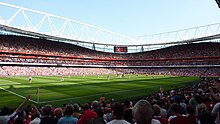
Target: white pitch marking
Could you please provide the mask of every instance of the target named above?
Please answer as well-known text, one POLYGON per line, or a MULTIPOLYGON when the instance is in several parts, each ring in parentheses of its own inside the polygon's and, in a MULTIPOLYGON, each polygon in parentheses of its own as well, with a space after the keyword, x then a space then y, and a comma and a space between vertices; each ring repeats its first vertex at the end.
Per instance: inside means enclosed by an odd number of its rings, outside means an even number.
MULTIPOLYGON (((1 89, 12 94, 21 98, 25 99, 25 97, 16 93, 9 90, 5 89, 1 87, 0 88, 1 89)), ((29 101, 34 102, 35 104, 39 103, 33 100, 29 99, 29 101)))

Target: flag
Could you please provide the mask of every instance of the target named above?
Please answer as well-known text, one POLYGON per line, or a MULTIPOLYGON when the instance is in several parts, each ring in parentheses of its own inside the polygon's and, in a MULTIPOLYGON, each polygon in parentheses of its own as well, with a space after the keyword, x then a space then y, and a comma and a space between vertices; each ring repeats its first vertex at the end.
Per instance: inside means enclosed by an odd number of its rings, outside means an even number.
POLYGON ((39 88, 37 88, 36 95, 40 94, 39 93, 39 88))

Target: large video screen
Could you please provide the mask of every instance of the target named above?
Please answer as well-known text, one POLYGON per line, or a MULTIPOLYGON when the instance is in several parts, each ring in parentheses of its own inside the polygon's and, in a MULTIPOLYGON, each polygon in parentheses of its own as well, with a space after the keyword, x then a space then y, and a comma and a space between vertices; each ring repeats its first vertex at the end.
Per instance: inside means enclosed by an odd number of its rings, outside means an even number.
POLYGON ((126 53, 127 51, 127 47, 125 46, 114 46, 114 52, 119 53, 126 53))

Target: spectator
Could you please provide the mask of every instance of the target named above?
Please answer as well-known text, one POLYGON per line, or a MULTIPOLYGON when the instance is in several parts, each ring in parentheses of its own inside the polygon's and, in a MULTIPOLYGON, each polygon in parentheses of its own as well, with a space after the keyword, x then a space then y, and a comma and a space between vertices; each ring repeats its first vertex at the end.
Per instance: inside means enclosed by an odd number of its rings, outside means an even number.
POLYGON ((205 104, 202 103, 202 104, 197 105, 196 109, 197 123, 202 124, 215 124, 214 118, 213 118, 208 110, 208 109, 205 104))
POLYGON ((168 124, 168 119, 161 116, 160 115, 161 110, 160 112, 160 106, 159 106, 155 104, 153 106, 154 114, 153 118, 160 121, 161 124, 168 124))
POLYGON ((52 112, 52 106, 51 105, 47 105, 43 107, 42 111, 42 115, 41 119, 40 124, 57 124, 57 120, 51 116, 52 112))
POLYGON ((193 107, 189 106, 187 106, 187 115, 186 116, 189 123, 190 124, 196 124, 196 120, 195 109, 193 107))
POLYGON ((130 123, 132 123, 132 107, 131 109, 132 104, 131 106, 131 101, 127 100, 125 100, 124 103, 124 116, 123 114, 124 120, 125 120, 129 122, 130 123))
POLYGON ((65 109, 64 114, 66 115, 64 117, 60 118, 57 124, 77 124, 78 119, 76 117, 72 117, 72 116, 74 109, 72 105, 68 105, 65 109))
POLYGON ((159 124, 161 123, 157 120, 153 119, 153 115, 154 113, 153 109, 151 105, 148 101, 144 100, 141 100, 139 101, 135 104, 133 109, 132 111, 135 123, 138 124, 159 124))
POLYGON ((124 112, 123 107, 123 105, 122 104, 118 102, 119 103, 114 103, 113 108, 113 118, 115 118, 106 124, 130 124, 130 123, 124 120, 123 117, 124 112))
POLYGON ((174 103, 171 105, 171 109, 173 116, 171 116, 168 118, 169 124, 188 124, 189 123, 186 117, 181 115, 180 112, 180 105, 176 103, 174 103))
POLYGON ((54 116, 57 121, 63 116, 63 110, 59 107, 60 108, 55 108, 54 111, 54 116))
POLYGON ((4 107, 1 112, 0 119, 0 124, 7 124, 9 120, 13 117, 15 117, 16 114, 21 110, 24 105, 30 98, 30 96, 26 96, 25 100, 21 103, 15 111, 11 114, 8 107, 4 107))
POLYGON ((93 111, 89 109, 89 107, 90 109, 89 104, 84 104, 83 108, 84 110, 83 114, 82 115, 78 121, 77 124, 85 124, 86 121, 91 118, 97 118, 98 117, 96 113, 96 112, 93 111))
POLYGON ((41 118, 40 120, 41 114, 37 108, 34 104, 32 104, 32 108, 33 108, 31 112, 31 120, 29 124, 39 124, 41 120, 41 118))
POLYGON ((74 109, 73 116, 74 118, 75 116, 78 120, 80 118, 81 114, 79 111, 80 111, 80 108, 78 104, 73 104, 74 109))
MULTIPOLYGON (((211 113, 212 115, 213 117, 214 115, 215 121, 216 124, 220 124, 220 102, 219 102, 215 104, 213 108, 211 113)), ((215 88, 219 91, 218 92, 220 91, 220 81, 218 80, 214 80, 214 84, 215 88)), ((216 100, 219 101, 220 98, 216 95, 212 89, 210 88, 211 93, 216 100)))

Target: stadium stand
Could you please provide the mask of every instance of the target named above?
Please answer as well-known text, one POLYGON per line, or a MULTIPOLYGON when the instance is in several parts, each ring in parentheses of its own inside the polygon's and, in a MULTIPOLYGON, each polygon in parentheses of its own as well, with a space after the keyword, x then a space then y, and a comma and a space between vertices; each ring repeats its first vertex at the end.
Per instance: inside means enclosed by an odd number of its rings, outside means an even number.
MULTIPOLYGON (((48 76, 57 75, 90 75, 113 74, 122 74, 126 73, 141 74, 163 75, 186 76, 219 77, 220 75, 219 65, 220 55, 220 47, 219 43, 201 43, 185 44, 147 52, 139 53, 130 53, 124 54, 99 52, 74 45, 60 42, 49 41, 44 39, 39 39, 17 36, 8 36, 0 35, 0 60, 1 64, 0 71, 0 76, 17 76, 44 75, 48 76), (83 65, 92 66, 88 68, 84 68, 83 65)), ((191 124, 202 123, 210 124, 219 123, 216 113, 219 109, 218 104, 220 98, 216 97, 219 91, 213 90, 214 86, 219 90, 219 81, 201 81, 199 84, 169 91, 158 92, 154 94, 149 95, 142 98, 130 99, 130 106, 129 108, 136 112, 135 117, 129 116, 126 120, 130 120, 134 123, 138 124, 142 122, 163 124, 172 123, 187 123, 191 124), (136 116, 141 113, 136 111, 138 106, 141 107, 141 99, 145 99, 142 107, 147 107, 150 111, 154 111, 158 114, 146 114, 148 121, 136 116), (155 105, 159 106, 161 110, 159 115, 155 108, 151 108, 151 106, 155 105), (146 102, 147 106, 143 106, 146 102), (162 115, 163 120, 160 119, 162 115)), ((94 105, 86 103, 78 107, 71 106, 71 113, 77 112, 79 116, 74 116, 74 123, 97 124, 111 123, 112 121, 117 119, 114 112, 113 112, 115 103, 119 106, 123 105, 122 101, 105 101, 94 108, 94 105)), ((18 113, 7 121, 8 124, 19 124, 17 123, 28 124, 34 122, 38 124, 43 122, 47 123, 45 115, 48 115, 51 123, 61 123, 64 118, 73 118, 71 114, 64 113, 67 111, 67 107, 62 107, 48 106, 48 105, 41 108, 37 108, 34 106, 25 109, 18 113), (62 110, 59 116, 53 112, 58 108, 62 110)), ((4 113, 3 108, 0 113, 0 118, 14 114, 10 112, 4 113)), ((120 110, 120 118, 125 123, 129 123, 122 118, 124 113, 120 110)), ((0 120, 3 124, 7 124, 5 120, 0 120)))
POLYGON ((48 69, 49 74, 56 75, 62 74, 63 75, 80 75, 85 74, 89 75, 100 74, 100 69, 103 74, 117 73, 118 69, 114 69, 115 67, 120 66, 126 66, 134 68, 136 67, 149 68, 140 70, 130 69, 124 70, 123 73, 135 72, 138 73, 142 72, 148 74, 157 74, 190 76, 219 76, 218 69, 220 57, 220 47, 219 43, 199 43, 187 44, 179 45, 157 50, 147 52, 139 53, 129 53, 125 54, 111 53, 100 52, 70 44, 60 42, 50 41, 43 39, 38 39, 26 37, 18 36, 13 36, 1 35, 0 40, 0 54, 1 52, 0 61, 2 66, 1 71, 5 72, 0 75, 26 75, 21 73, 18 71, 18 69, 31 70, 34 75, 44 75, 45 69, 48 69), (91 67, 113 67, 110 69, 105 69, 101 68, 88 71, 90 69, 79 69, 76 71, 76 68, 72 68, 70 69, 65 67, 77 66, 81 66, 84 65, 91 67), (30 66, 47 66, 47 68, 29 67, 30 66), (4 65, 17 65, 17 67, 6 67, 4 65), (62 67, 61 71, 57 71, 54 67, 58 67, 62 67), (7 74, 7 72, 19 72, 19 74, 7 74), (13 69, 13 68, 17 71, 9 71, 8 69, 13 69), (23 66, 28 64, 28 67, 23 66), (36 72, 37 69, 40 72, 36 72), (77 73, 72 73, 74 72, 79 72, 77 73))

